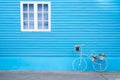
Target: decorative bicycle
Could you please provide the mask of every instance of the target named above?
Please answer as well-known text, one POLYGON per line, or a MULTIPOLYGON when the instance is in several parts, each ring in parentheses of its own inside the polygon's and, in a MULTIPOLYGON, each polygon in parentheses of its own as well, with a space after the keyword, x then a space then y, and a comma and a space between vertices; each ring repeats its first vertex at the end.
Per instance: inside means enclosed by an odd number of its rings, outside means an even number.
POLYGON ((80 55, 79 58, 74 59, 72 63, 73 70, 78 71, 85 71, 87 68, 87 62, 83 57, 82 47, 85 46, 83 44, 81 45, 75 45, 75 51, 78 52, 80 51, 80 55))
MULTIPOLYGON (((101 53, 103 54, 96 55, 98 54, 93 54, 89 56, 89 58, 92 62, 92 66, 95 71, 102 72, 106 70, 108 66, 107 60, 105 56, 105 54, 101 53)), ((76 52, 80 52, 80 56, 77 58, 73 60, 72 64, 73 70, 78 71, 85 71, 86 70, 88 66, 87 67, 87 62, 85 58, 83 58, 83 56, 82 47, 85 45, 81 44, 83 45, 75 45, 75 50, 76 52)))

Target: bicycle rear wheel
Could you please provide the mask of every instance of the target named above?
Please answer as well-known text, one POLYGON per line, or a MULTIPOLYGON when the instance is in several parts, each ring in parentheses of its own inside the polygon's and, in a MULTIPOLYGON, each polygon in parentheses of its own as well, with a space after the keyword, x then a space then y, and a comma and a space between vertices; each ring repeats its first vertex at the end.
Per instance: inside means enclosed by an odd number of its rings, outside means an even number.
POLYGON ((86 70, 87 68, 87 64, 86 60, 82 58, 80 59, 81 58, 77 58, 73 60, 72 65, 74 71, 81 71, 81 72, 86 70))
POLYGON ((107 67, 107 63, 106 59, 104 60, 100 60, 93 62, 93 68, 95 71, 102 72, 106 70, 108 66, 107 67))

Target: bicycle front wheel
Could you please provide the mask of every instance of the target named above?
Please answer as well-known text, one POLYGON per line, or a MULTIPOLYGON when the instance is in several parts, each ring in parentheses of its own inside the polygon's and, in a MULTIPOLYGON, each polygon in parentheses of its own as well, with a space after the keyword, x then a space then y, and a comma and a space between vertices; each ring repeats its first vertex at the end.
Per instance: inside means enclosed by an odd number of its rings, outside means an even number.
POLYGON ((72 65, 74 71, 81 71, 81 72, 86 70, 87 68, 87 64, 86 60, 82 58, 80 59, 81 58, 77 58, 73 60, 72 65))

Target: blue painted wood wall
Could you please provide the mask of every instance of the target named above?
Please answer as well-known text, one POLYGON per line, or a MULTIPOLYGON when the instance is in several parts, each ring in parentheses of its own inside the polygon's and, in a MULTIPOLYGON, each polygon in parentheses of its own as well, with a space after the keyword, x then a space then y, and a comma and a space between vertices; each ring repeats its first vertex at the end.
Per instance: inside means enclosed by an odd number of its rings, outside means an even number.
MULTIPOLYGON (((79 54, 74 51, 74 45, 79 44, 83 44, 87 45, 83 48, 84 54, 90 55, 92 52, 101 53, 105 53, 108 59, 108 63, 109 67, 108 67, 107 71, 120 71, 120 64, 119 60, 120 56, 120 1, 118 0, 42 0, 43 1, 50 1, 51 3, 51 32, 21 32, 20 13, 20 0, 0 0, 0 70, 72 70, 72 66, 71 65, 74 58, 78 57, 79 54)), ((91 66, 91 61, 88 60, 89 65, 90 67, 86 70, 89 71, 93 71, 92 67, 91 66)), ((25 0, 28 1, 34 1, 32 0, 25 0)), ((37 1, 41 1, 41 0, 37 0, 37 1)), ((88 59, 87 57, 84 58, 88 59)))

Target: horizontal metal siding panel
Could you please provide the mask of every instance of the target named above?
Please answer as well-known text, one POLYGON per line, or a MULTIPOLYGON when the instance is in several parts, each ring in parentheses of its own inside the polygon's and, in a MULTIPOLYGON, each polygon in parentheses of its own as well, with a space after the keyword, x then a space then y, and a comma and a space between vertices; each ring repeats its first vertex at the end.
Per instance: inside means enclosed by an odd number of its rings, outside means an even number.
POLYGON ((75 55, 74 46, 76 44, 86 44, 84 51, 85 54, 89 54, 93 52, 90 51, 93 50, 99 53, 103 52, 110 55, 118 55, 120 51, 120 23, 120 2, 119 0, 106 2, 110 4, 106 4, 105 2, 97 2, 97 0, 91 0, 93 1, 86 0, 82 0, 78 1, 78 0, 71 1, 67 0, 63 1, 59 0, 55 1, 56 0, 51 0, 51 9, 52 9, 51 13, 52 31, 48 33, 46 32, 21 32, 20 29, 20 2, 19 0, 13 1, 6 0, 4 1, 0 1, 0 51, 1 55, 18 55, 22 54, 33 55, 42 55, 46 54, 48 55, 57 54, 55 55, 65 54, 73 56, 75 55))
MULTIPOLYGON (((102 3, 103 2, 104 4, 104 1, 100 1, 94 0, 91 1, 87 0, 79 0, 81 1, 76 0, 72 1, 74 0, 69 1, 71 0, 62 0, 64 1, 59 0, 55 1, 57 0, 52 0, 50 1, 52 2, 66 2, 71 3, 75 2, 79 2, 83 3, 81 2, 85 3, 83 2, 88 3, 96 3, 101 2, 102 3)), ((10 0, 6 0, 4 1, 0 1, 0 2, 4 2, 2 3, 6 2, 4 3, 9 2, 7 3, 12 2, 19 2, 19 0, 14 0, 8 1, 10 0)), ((120 1, 118 0, 113 1, 115 0, 108 0, 105 2, 114 3, 120 3, 120 1)), ((49 1, 51 0, 41 0, 39 1, 49 1)), ((28 0, 20 0, 23 1, 28 1, 28 0)), ((34 0, 30 0, 29 1, 33 1, 34 0)))

